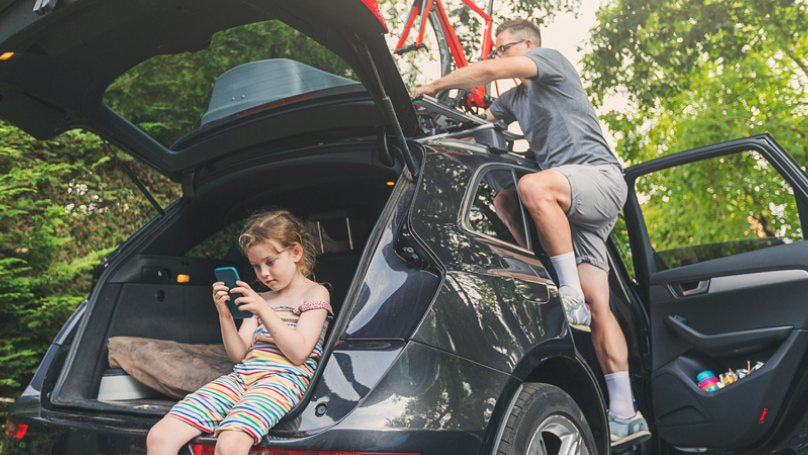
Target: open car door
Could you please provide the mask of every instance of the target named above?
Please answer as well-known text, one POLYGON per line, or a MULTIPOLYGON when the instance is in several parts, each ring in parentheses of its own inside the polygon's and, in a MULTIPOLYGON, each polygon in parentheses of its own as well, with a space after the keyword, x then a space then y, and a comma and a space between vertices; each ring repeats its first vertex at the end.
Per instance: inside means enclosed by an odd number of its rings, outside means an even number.
POLYGON ((808 176, 768 134, 677 153, 626 169, 629 192, 625 213, 630 238, 636 277, 651 320, 652 371, 651 382, 656 428, 661 439, 679 448, 714 448, 754 450, 785 441, 805 417, 808 383, 806 354, 808 350, 808 242, 802 241, 808 221, 808 176), (698 375, 705 371, 728 377, 726 386, 709 392, 699 387, 698 375))

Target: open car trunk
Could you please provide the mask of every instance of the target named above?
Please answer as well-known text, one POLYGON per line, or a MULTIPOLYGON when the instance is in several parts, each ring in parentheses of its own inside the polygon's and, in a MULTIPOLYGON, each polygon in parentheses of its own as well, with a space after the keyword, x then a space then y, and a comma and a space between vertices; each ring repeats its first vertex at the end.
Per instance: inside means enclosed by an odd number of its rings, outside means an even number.
MULTIPOLYGON (((286 208, 307 223, 314 237, 317 250, 315 279, 331 287, 331 303, 336 317, 330 324, 328 337, 338 337, 339 321, 347 317, 351 303, 345 299, 353 279, 361 283, 362 276, 354 276, 369 239, 395 189, 393 185, 401 176, 402 166, 399 159, 392 167, 381 163, 376 138, 372 136, 294 147, 261 162, 260 158, 238 170, 208 168, 198 180, 194 198, 185 196, 167 209, 165 216, 158 216, 111 256, 92 291, 83 320, 50 399, 57 406, 162 416, 178 399, 137 384, 125 372, 117 371, 110 364, 107 343, 111 337, 139 337, 197 345, 222 345, 217 311, 210 296, 215 267, 234 266, 246 282, 255 282, 254 273, 235 245, 243 222, 254 211, 269 207, 286 208)), ((171 360, 171 369, 160 374, 182 376, 195 366, 191 357, 186 362, 171 360)), ((158 348, 152 353, 155 363, 165 362, 158 348)), ((322 361, 327 361, 327 348, 322 361)))

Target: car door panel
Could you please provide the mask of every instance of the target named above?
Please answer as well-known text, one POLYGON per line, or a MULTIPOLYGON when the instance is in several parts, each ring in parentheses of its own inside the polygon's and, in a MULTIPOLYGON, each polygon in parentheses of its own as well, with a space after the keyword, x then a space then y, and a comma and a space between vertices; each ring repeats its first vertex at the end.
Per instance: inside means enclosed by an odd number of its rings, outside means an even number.
POLYGON ((784 403, 787 388, 783 383, 783 378, 793 376, 808 344, 808 331, 794 330, 776 350, 759 352, 755 358, 766 358, 764 366, 747 377, 714 392, 703 391, 694 381, 695 375, 706 369, 715 369, 718 364, 736 365, 747 357, 731 358, 717 363, 715 358, 692 351, 679 357, 658 369, 652 374, 653 405, 659 432, 665 441, 676 446, 689 447, 722 447, 731 448, 747 446, 760 439, 775 424, 775 419, 784 403))
POLYGON ((714 336, 718 334, 784 326, 808 330, 808 273, 804 268, 808 262, 808 242, 802 242, 765 249, 654 274, 651 283, 650 291, 653 357, 653 368, 657 369, 677 356, 694 347, 672 329, 666 318, 677 316, 686 319, 688 327, 705 335, 714 336), (685 296, 682 284, 708 281, 708 289, 705 293, 685 296), (781 269, 751 272, 751 264, 781 269), (738 268, 739 263, 750 264, 732 273, 732 267, 738 268))
MULTIPOLYGON (((808 242, 772 239, 744 239, 719 245, 729 251, 725 257, 702 257, 701 253, 715 245, 694 238, 689 260, 672 264, 670 250, 658 252, 653 248, 642 211, 643 203, 634 188, 636 180, 646 174, 696 162, 751 151, 763 157, 792 188, 800 219, 804 225, 808 178, 767 134, 680 153, 629 168, 626 173, 630 188, 626 214, 640 290, 646 301, 651 321, 652 370, 651 383, 655 421, 659 436, 666 442, 678 447, 735 449, 765 444, 772 428, 788 424, 780 420, 794 398, 787 393, 808 380, 797 374, 808 349, 808 242), (718 373, 754 368, 757 364, 761 365, 746 376, 715 391, 706 391, 698 386, 697 375, 706 370, 718 373)), ((669 222, 675 227, 678 219, 669 222)))

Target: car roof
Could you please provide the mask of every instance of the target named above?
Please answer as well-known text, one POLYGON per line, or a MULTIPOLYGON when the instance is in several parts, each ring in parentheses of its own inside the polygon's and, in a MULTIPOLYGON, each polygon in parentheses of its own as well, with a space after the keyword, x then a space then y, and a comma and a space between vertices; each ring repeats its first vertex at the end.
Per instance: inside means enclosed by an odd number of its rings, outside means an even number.
POLYGON ((186 154, 157 143, 136 127, 103 104, 104 91, 116 78, 139 63, 157 55, 200 50, 207 47, 213 33, 249 23, 278 19, 317 41, 344 60, 355 72, 365 89, 382 113, 380 122, 392 133, 393 117, 380 106, 385 95, 392 100, 396 118, 407 136, 417 132, 417 119, 407 91, 384 39, 387 30, 375 0, 297 0, 293 2, 273 0, 166 0, 158 2, 143 0, 62 0, 35 2, 40 11, 31 10, 32 2, 0 2, 0 55, 14 54, 0 62, 0 116, 39 139, 48 139, 74 127, 84 127, 94 131, 165 174, 176 179, 198 166, 217 158, 214 154, 186 154), (48 12, 48 6, 54 4, 56 8, 48 12))

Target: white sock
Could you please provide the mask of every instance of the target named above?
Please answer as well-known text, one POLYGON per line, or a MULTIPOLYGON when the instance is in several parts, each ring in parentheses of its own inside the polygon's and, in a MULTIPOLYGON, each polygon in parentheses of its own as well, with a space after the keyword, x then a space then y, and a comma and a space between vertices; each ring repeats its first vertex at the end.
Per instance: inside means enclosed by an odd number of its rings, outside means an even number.
POLYGON ((570 286, 578 291, 579 295, 583 297, 583 292, 580 284, 574 252, 573 252, 551 257, 550 259, 557 273, 559 280, 558 286, 570 286))
POLYGON ((604 375, 607 385, 610 404, 608 413, 612 416, 621 419, 630 419, 636 414, 628 371, 604 375))

